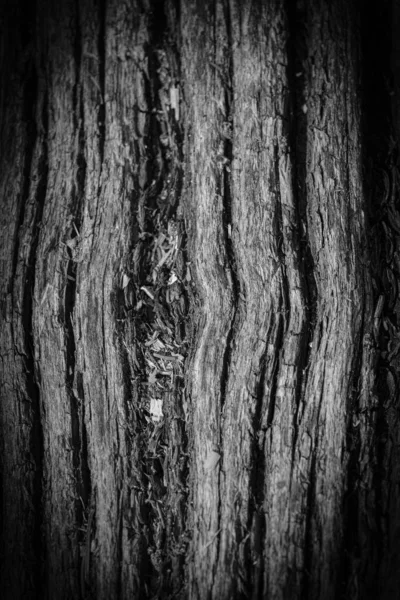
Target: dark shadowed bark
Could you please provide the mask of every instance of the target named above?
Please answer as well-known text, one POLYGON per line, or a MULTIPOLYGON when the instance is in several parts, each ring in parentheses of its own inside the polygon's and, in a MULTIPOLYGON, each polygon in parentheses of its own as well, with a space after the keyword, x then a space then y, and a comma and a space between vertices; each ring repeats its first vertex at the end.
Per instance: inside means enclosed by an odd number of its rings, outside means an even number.
POLYGON ((400 5, 394 0, 364 6, 357 0, 264 1, 214 0, 131 0, 44 0, 31 3, 6 1, 0 19, 0 176, 1 270, 0 289, 1 595, 6 599, 159 599, 389 600, 400 597, 400 416, 399 412, 400 310, 399 47, 400 5))

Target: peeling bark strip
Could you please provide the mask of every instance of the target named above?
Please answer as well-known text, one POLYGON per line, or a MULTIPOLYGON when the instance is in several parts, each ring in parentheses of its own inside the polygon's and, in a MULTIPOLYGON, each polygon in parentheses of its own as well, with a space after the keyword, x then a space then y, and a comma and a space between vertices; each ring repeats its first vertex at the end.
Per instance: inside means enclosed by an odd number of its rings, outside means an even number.
POLYGON ((122 3, 118 0, 44 0, 33 5, 20 0, 9 5, 0 22, 0 187, 1 209, 0 266, 1 598, 191 599, 389 599, 397 595, 400 517, 398 460, 400 216, 398 146, 398 75, 388 32, 399 38, 391 0, 384 0, 382 11, 339 0, 244 2, 237 0, 172 0, 122 3))

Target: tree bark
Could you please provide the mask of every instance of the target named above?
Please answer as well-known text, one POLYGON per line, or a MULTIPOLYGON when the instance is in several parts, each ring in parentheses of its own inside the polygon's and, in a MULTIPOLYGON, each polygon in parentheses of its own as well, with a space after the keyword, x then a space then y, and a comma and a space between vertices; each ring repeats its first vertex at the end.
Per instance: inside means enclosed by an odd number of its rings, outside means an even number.
POLYGON ((400 211, 399 200, 399 63, 397 55, 400 14, 396 0, 365 8, 344 0, 241 2, 234 0, 95 1, 47 0, 31 5, 22 1, 6 3, 1 18, 0 166, 1 230, 0 430, 1 434, 1 589, 3 599, 139 598, 238 599, 397 599, 399 586, 399 342, 400 211))

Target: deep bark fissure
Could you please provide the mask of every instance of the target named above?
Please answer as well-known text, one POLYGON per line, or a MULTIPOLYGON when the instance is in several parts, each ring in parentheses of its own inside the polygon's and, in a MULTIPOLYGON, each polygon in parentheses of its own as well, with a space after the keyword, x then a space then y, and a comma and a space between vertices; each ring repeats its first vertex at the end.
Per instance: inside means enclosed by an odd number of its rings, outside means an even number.
MULTIPOLYGON (((37 562, 34 575, 37 594, 41 594, 43 590, 43 583, 42 562, 45 557, 45 551, 42 528, 43 524, 43 479, 44 451, 39 365, 35 362, 35 342, 33 332, 33 303, 39 234, 47 188, 47 177, 48 173, 47 158, 47 135, 48 131, 47 108, 47 97, 44 98, 40 126, 36 123, 35 112, 39 99, 37 73, 31 75, 37 78, 35 82, 28 82, 32 87, 27 95, 25 107, 27 120, 30 125, 32 137, 27 147, 27 160, 24 170, 24 187, 22 205, 24 211, 29 199, 32 172, 31 172, 34 149, 39 142, 38 132, 41 131, 41 156, 38 166, 38 173, 39 181, 37 186, 35 199, 36 207, 32 235, 32 239, 24 282, 22 312, 22 322, 24 333, 25 359, 25 373, 27 389, 30 394, 32 415, 32 423, 30 441, 30 450, 35 462, 35 471, 33 486, 32 502, 35 508, 35 518, 33 536, 34 555, 37 562)), ((20 215, 20 228, 24 221, 24 212, 20 215)), ((19 252, 19 243, 17 247, 19 252)))
POLYGON ((280 186, 279 163, 279 147, 275 145, 273 155, 274 153, 275 182, 276 196, 275 200, 276 204, 274 215, 274 237, 276 241, 276 250, 279 263, 278 269, 280 269, 281 275, 281 299, 283 306, 279 306, 279 311, 283 311, 286 321, 290 322, 290 315, 291 307, 290 303, 289 286, 286 270, 286 259, 284 247, 283 217, 282 208, 282 199, 280 186))
POLYGON ((166 34, 167 26, 167 18, 165 10, 165 0, 153 0, 152 5, 152 16, 150 24, 150 35, 152 44, 155 47, 162 47, 163 39, 166 34))
POLYGON ((99 25, 97 45, 99 64, 99 81, 100 91, 99 104, 97 112, 97 120, 99 136, 99 160, 100 164, 99 187, 99 194, 102 184, 101 177, 104 158, 106 135, 106 49, 106 28, 107 6, 107 0, 98 0, 98 11, 99 25))
MULTIPOLYGON (((232 292, 232 314, 228 332, 226 338, 225 346, 221 368, 220 387, 220 415, 223 415, 227 392, 227 385, 230 375, 234 339, 237 332, 238 322, 240 318, 240 299, 241 289, 234 246, 232 238, 232 228, 233 224, 232 213, 232 177, 231 168, 234 150, 233 145, 234 110, 233 101, 233 91, 232 87, 234 76, 231 10, 229 0, 225 0, 223 4, 224 22, 226 29, 226 51, 227 57, 224 71, 220 67, 214 76, 221 77, 224 93, 224 117, 222 149, 222 155, 217 156, 219 175, 216 192, 222 199, 222 229, 225 254, 227 263, 225 267, 229 273, 232 292)), ((222 515, 223 499, 221 491, 223 474, 222 470, 223 462, 223 439, 224 423, 221 417, 219 427, 219 447, 222 455, 218 468, 218 486, 217 531, 220 532, 222 515)), ((217 59, 218 32, 216 28, 217 21, 215 17, 214 26, 214 49, 215 59, 217 59)), ((220 555, 220 537, 219 532, 216 538, 216 556, 220 555)), ((214 566, 213 581, 215 583, 218 564, 217 561, 214 566)))
MULTIPOLYGON (((84 429, 84 397, 83 386, 78 390, 77 382, 78 374, 76 370, 76 349, 74 325, 74 313, 76 300, 77 282, 77 262, 78 258, 73 256, 73 249, 67 246, 68 258, 66 273, 66 284, 64 302, 64 313, 63 318, 65 330, 66 348, 66 389, 69 397, 71 420, 71 442, 76 490, 75 511, 77 527, 80 532, 79 543, 83 544, 85 536, 89 534, 84 531, 86 522, 88 518, 91 485, 90 480, 90 470, 88 462, 88 449, 84 446, 85 440, 84 429)), ((72 216, 72 228, 69 242, 79 245, 82 220, 83 201, 85 192, 86 169, 85 146, 84 98, 81 86, 82 34, 80 22, 79 3, 75 3, 76 14, 75 35, 73 50, 75 62, 75 80, 73 92, 73 105, 74 127, 77 137, 77 144, 75 160, 76 173, 72 193, 70 212, 72 216)))
POLYGON ((23 117, 26 128, 26 143, 23 170, 23 183, 19 214, 16 230, 16 239, 14 247, 12 270, 12 275, 10 279, 10 287, 12 288, 15 279, 20 251, 20 241, 19 234, 24 222, 27 202, 28 202, 31 182, 31 172, 34 152, 37 139, 37 128, 34 111, 36 106, 37 101, 38 89, 37 74, 35 69, 29 61, 27 68, 30 70, 29 74, 25 75, 23 117))
MULTIPOLYGON (((71 352, 73 379, 73 383, 76 390, 76 400, 79 409, 78 414, 80 431, 79 452, 81 487, 81 496, 86 510, 79 515, 83 525, 84 517, 88 520, 88 514, 92 488, 90 468, 88 458, 88 448, 85 415, 85 399, 81 373, 76 371, 76 353, 74 322, 74 317, 77 287, 76 289, 77 265, 70 261, 68 267, 72 273, 72 279, 68 279, 67 284, 71 283, 71 302, 69 308, 69 323, 72 328, 68 332, 71 338, 71 352)), ((84 102, 83 92, 81 88, 80 93, 80 112, 78 142, 78 153, 76 159, 77 174, 76 178, 78 209, 75 215, 75 222, 77 230, 81 231, 83 215, 82 214, 84 199, 87 168, 85 156, 85 135, 84 102)), ((81 72, 79 68, 79 81, 81 78, 81 72)))
MULTIPOLYGON (((146 345, 159 326, 157 320, 159 314, 165 315, 162 300, 156 287, 152 288, 152 274, 154 266, 151 259, 153 244, 158 232, 156 218, 158 211, 157 200, 162 188, 164 178, 166 174, 164 164, 160 167, 157 160, 160 150, 159 144, 160 128, 158 120, 152 113, 148 127, 148 147, 152 157, 147 164, 151 166, 147 169, 148 183, 144 199, 145 224, 142 234, 149 234, 142 242, 143 254, 141 276, 142 299, 146 299, 147 321, 148 326, 142 333, 143 371, 141 375, 145 390, 146 408, 150 413, 150 408, 147 404, 151 400, 149 383, 151 371, 146 359, 146 345), (143 287, 149 290, 149 285, 155 301, 148 301, 143 293, 143 287)), ((148 499, 147 519, 150 535, 147 540, 147 549, 149 560, 149 586, 154 593, 162 581, 163 575, 160 554, 164 531, 165 509, 165 496, 166 490, 163 484, 163 468, 165 456, 163 429, 158 435, 157 425, 147 423, 142 433, 142 452, 148 499)), ((163 110, 158 97, 158 92, 162 85, 157 72, 159 65, 156 52, 164 31, 164 2, 155 8, 150 27, 150 43, 148 48, 149 64, 149 78, 147 82, 147 105, 157 107, 158 112, 163 110)), ((158 381, 165 379, 161 376, 158 381)))
MULTIPOLYGON (((305 509, 304 548, 304 556, 303 573, 301 595, 302 600, 308 600, 315 589, 315 582, 313 578, 314 545, 316 529, 314 520, 315 518, 315 510, 318 500, 316 499, 317 471, 317 460, 320 442, 318 433, 317 432, 311 448, 311 457, 307 480, 303 481, 302 484, 307 486, 306 504, 305 509)), ((320 394, 318 400, 318 404, 315 408, 315 431, 319 432, 320 415, 324 397, 325 368, 322 374, 322 380, 320 386, 320 394)))
MULTIPOLYGON (((134 417, 138 438, 137 447, 138 459, 141 465, 141 488, 146 495, 142 516, 142 538, 147 558, 143 560, 142 591, 145 598, 161 589, 171 592, 180 587, 179 578, 183 578, 183 556, 185 545, 181 538, 184 533, 186 516, 183 506, 186 494, 187 459, 183 457, 188 447, 182 408, 183 379, 180 364, 186 354, 185 332, 187 304, 184 286, 186 257, 185 232, 179 209, 182 184, 182 154, 179 118, 179 106, 174 105, 171 89, 176 90, 178 84, 168 34, 168 25, 164 3, 155 3, 148 13, 143 9, 149 18, 149 42, 145 44, 149 72, 144 74, 143 89, 147 107, 134 109, 146 116, 146 125, 141 134, 143 145, 135 143, 136 153, 143 159, 143 147, 147 148, 145 180, 138 184, 138 198, 133 200, 133 214, 137 215, 133 224, 131 251, 134 258, 133 267, 127 266, 133 279, 127 283, 126 291, 115 298, 115 318, 121 341, 127 330, 121 322, 124 317, 132 319, 138 360, 133 373, 140 382, 137 397, 141 411, 136 411, 134 417), (164 416, 155 416, 151 411, 161 405, 164 416), (174 489, 167 485, 168 480, 179 482, 174 489), (171 567, 175 574, 176 581, 171 580, 171 567)), ((125 396, 131 395, 132 387, 128 364, 124 366, 125 396)), ((122 363, 128 363, 126 350, 122 350, 122 363)))
MULTIPOLYGON (((293 164, 293 186, 297 210, 297 219, 299 230, 299 250, 307 302, 307 317, 310 329, 315 324, 317 308, 317 287, 315 277, 315 265, 311 250, 307 222, 307 206, 308 202, 306 181, 307 177, 307 145, 308 147, 306 100, 305 63, 308 57, 308 52, 305 40, 306 31, 305 24, 305 15, 301 10, 298 4, 289 0, 287 6, 288 26, 289 30, 288 43, 288 77, 292 117, 289 129, 290 150, 293 164)), ((311 330, 309 337, 313 338, 311 330)))
POLYGON ((286 10, 289 34, 288 39, 288 68, 289 98, 291 119, 289 129, 289 151, 293 165, 292 176, 292 184, 295 201, 298 232, 298 253, 299 259, 298 266, 301 273, 302 290, 305 300, 305 317, 300 335, 302 340, 301 349, 298 356, 299 361, 295 400, 295 409, 293 419, 293 435, 290 486, 292 485, 294 467, 296 459, 296 452, 299 430, 300 413, 305 404, 304 397, 307 384, 311 350, 310 342, 313 338, 316 324, 317 304, 317 286, 315 276, 315 266, 311 251, 307 222, 307 189, 306 185, 307 171, 307 116, 303 109, 306 101, 305 94, 305 79, 304 72, 307 55, 307 48, 305 42, 305 17, 298 3, 288 0, 286 10))
MULTIPOLYGON (((267 361, 268 351, 266 347, 260 361, 260 371, 257 389, 256 402, 254 418, 254 436, 252 442, 252 462, 253 466, 250 478, 250 487, 252 491, 252 500, 249 507, 248 531, 251 531, 253 520, 256 519, 259 547, 253 548, 253 552, 258 553, 262 558, 265 545, 261 540, 265 540, 266 527, 265 518, 263 515, 263 505, 265 498, 265 483, 267 470, 266 453, 266 438, 269 420, 263 428, 263 409, 265 401, 265 384, 267 368, 267 361)), ((248 546, 248 554, 246 568, 249 582, 255 580, 253 586, 254 600, 261 600, 263 591, 262 583, 265 575, 265 567, 264 562, 261 557, 261 564, 257 573, 255 573, 255 567, 252 560, 252 554, 251 541, 249 537, 248 546)))
MULTIPOLYGON (((34 531, 34 535, 35 555, 39 561, 43 559, 44 549, 42 541, 42 533, 43 511, 42 505, 43 489, 43 483, 42 479, 43 473, 43 432, 41 402, 40 391, 40 370, 34 359, 34 342, 32 330, 32 306, 34 274, 27 280, 33 285, 26 284, 24 295, 24 326, 26 337, 27 356, 25 360, 25 365, 27 377, 27 388, 31 391, 32 421, 31 452, 35 459, 36 468, 35 470, 33 498, 32 499, 35 510, 36 517, 34 531)), ((46 192, 44 183, 42 190, 38 190, 38 194, 37 198, 39 206, 43 207, 46 192)), ((42 582, 42 573, 40 568, 36 573, 37 582, 36 584, 40 594, 42 582)), ((38 227, 41 219, 39 215, 36 222, 38 227)), ((32 255, 37 254, 33 250, 32 255)), ((33 264, 32 271, 35 271, 33 264)))
POLYGON ((358 349, 355 355, 353 373, 349 388, 350 390, 349 399, 347 407, 346 450, 349 456, 346 469, 346 489, 343 500, 344 528, 342 559, 339 572, 342 585, 337 587, 343 593, 341 597, 346 598, 346 593, 352 593, 348 586, 352 576, 351 565, 351 555, 354 551, 357 555, 358 535, 358 517, 359 511, 357 490, 360 477, 360 470, 359 463, 361 446, 360 427, 359 417, 360 403, 359 399, 362 373, 363 334, 366 326, 365 319, 365 310, 363 313, 358 344, 354 344, 358 349))
POLYGON ((313 527, 312 521, 313 517, 315 502, 316 468, 316 459, 318 447, 317 442, 313 447, 309 473, 306 508, 304 544, 304 562, 302 572, 303 572, 301 592, 301 600, 309 600, 310 596, 312 571, 313 553, 312 537, 313 527))
POLYGON ((226 393, 226 386, 230 369, 232 350, 232 344, 237 323, 237 319, 240 290, 240 282, 238 277, 234 246, 232 240, 232 178, 230 168, 233 156, 233 146, 231 132, 233 117, 231 96, 232 92, 231 88, 233 64, 232 55, 232 46, 230 22, 230 14, 229 3, 225 3, 228 38, 229 64, 228 66, 229 80, 224 82, 225 90, 225 123, 227 126, 226 136, 223 142, 223 155, 219 157, 220 161, 220 177, 217 188, 217 195, 221 195, 223 208, 222 215, 222 220, 223 236, 227 261, 226 267, 230 274, 232 283, 232 295, 233 313, 229 331, 227 335, 226 343, 221 372, 221 413, 223 410, 226 393))
POLYGON ((280 305, 277 312, 278 316, 277 320, 278 322, 275 337, 275 350, 273 372, 272 374, 270 395, 268 405, 266 424, 267 429, 272 426, 274 417, 276 402, 276 398, 278 383, 278 378, 280 370, 280 357, 283 345, 284 337, 284 320, 282 314, 280 313, 281 307, 280 305))
POLYGON ((373 433, 363 430, 363 450, 369 445, 370 466, 368 472, 360 474, 360 485, 357 497, 361 515, 369 514, 368 518, 373 520, 373 527, 360 531, 359 538, 363 539, 360 573, 364 578, 362 592, 369 598, 377 597, 381 590, 393 594, 399 583, 399 578, 391 574, 391 582, 382 570, 384 563, 395 550, 386 525, 387 516, 395 521, 400 509, 390 489, 391 479, 395 477, 391 472, 391 462, 398 453, 395 448, 399 418, 395 411, 398 406, 398 378, 399 361, 396 349, 392 354, 391 350, 398 347, 399 327, 398 317, 400 308, 396 279, 399 274, 396 257, 399 246, 399 232, 394 215, 398 216, 395 172, 398 165, 398 142, 393 136, 396 125, 393 121, 390 92, 392 74, 391 37, 387 33, 391 25, 391 2, 385 2, 378 7, 370 6, 362 14, 362 40, 363 70, 361 75, 362 93, 362 157, 367 216, 373 237, 370 241, 371 272, 373 280, 373 293, 374 321, 373 326, 375 361, 375 384, 366 420, 373 433), (373 507, 363 488, 363 479, 370 474, 375 495, 373 507), (375 395, 377 399, 377 407, 373 401, 375 395), (372 45, 371 38, 377 42, 372 45))
POLYGON ((263 559, 265 550, 265 544, 266 522, 264 514, 264 503, 266 499, 266 492, 265 483, 268 470, 266 446, 268 438, 268 433, 271 429, 274 417, 280 365, 280 358, 283 346, 285 332, 284 327, 284 320, 280 305, 276 311, 278 324, 273 318, 266 337, 269 341, 274 334, 275 355, 273 360, 272 377, 267 409, 264 417, 263 412, 265 405, 265 387, 267 371, 267 360, 270 352, 266 346, 260 360, 260 371, 258 380, 256 400, 253 422, 253 435, 251 452, 252 456, 252 465, 250 477, 251 500, 249 506, 249 513, 247 527, 250 532, 255 522, 254 538, 258 540, 258 544, 250 537, 247 544, 249 549, 246 563, 247 581, 251 583, 255 600, 261 600, 264 596, 263 582, 265 578, 265 563, 263 559), (253 562, 252 554, 261 558, 257 567, 253 562))
MULTIPOLYGON (((77 1, 75 7, 75 25, 72 49, 74 57, 75 78, 72 96, 72 105, 75 135, 74 178, 70 202, 71 228, 68 241, 66 245, 68 257, 66 272, 66 282, 64 295, 63 320, 65 331, 66 357, 66 367, 65 371, 66 389, 70 405, 72 462, 75 485, 75 499, 74 506, 76 526, 78 531, 78 543, 82 549, 91 535, 87 529, 91 489, 90 467, 88 461, 88 453, 85 424, 85 400, 82 375, 76 368, 76 346, 74 324, 74 316, 76 300, 79 252, 77 251, 81 242, 82 217, 86 175, 84 101, 82 85, 82 35, 79 6, 77 1)), ((81 574, 81 592, 83 595, 86 582, 86 576, 84 564, 85 552, 81 552, 79 559, 81 574)))

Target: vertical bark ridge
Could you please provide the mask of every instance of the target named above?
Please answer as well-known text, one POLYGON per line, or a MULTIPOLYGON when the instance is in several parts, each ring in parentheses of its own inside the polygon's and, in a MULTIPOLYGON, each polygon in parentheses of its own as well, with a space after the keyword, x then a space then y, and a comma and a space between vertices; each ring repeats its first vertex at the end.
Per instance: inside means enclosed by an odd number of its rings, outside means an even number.
POLYGON ((299 430, 289 510, 300 519, 291 523, 290 537, 297 546, 304 549, 299 553, 293 553, 293 567, 299 574, 304 598, 336 597, 343 536, 341 515, 347 460, 345 450, 346 412, 352 379, 351 369, 358 353, 363 309, 363 245, 364 235, 363 200, 361 190, 359 111, 357 103, 357 75, 353 61, 346 58, 355 56, 353 36, 353 8, 342 5, 329 6, 323 2, 314 4, 306 13, 307 33, 307 63, 305 112, 307 120, 307 218, 318 293, 316 321, 303 407, 299 415, 299 430))
MULTIPOLYGON (((238 265, 238 275, 241 290, 236 327, 223 421, 223 458, 221 538, 217 581, 214 590, 215 597, 241 597, 250 592, 257 595, 265 592, 265 543, 271 544, 274 533, 270 527, 273 512, 284 510, 274 522, 282 524, 285 507, 275 508, 274 504, 279 496, 272 478, 274 458, 269 447, 272 428, 286 411, 281 404, 288 402, 290 412, 294 412, 298 377, 295 363, 304 317, 304 300, 297 251, 297 217, 292 187, 292 171, 289 145, 286 18, 285 10, 277 4, 266 7, 258 6, 252 11, 231 2, 233 50, 234 105, 233 114, 233 165, 232 238, 238 265), (264 66, 258 56, 273 53, 277 60, 264 66)), ((282 419, 282 437, 276 457, 281 478, 286 479, 281 457, 286 454, 287 471, 286 478, 289 483, 291 455, 290 432, 286 433, 286 419, 282 419)))
POLYGON ((79 66, 76 62, 76 36, 80 34, 75 29, 77 17, 75 3, 66 3, 59 9, 49 5, 47 14, 41 13, 39 18, 48 28, 49 33, 46 60, 46 82, 48 89, 47 183, 42 222, 45 226, 41 230, 38 242, 33 321, 35 343, 35 356, 40 368, 41 399, 44 447, 44 531, 47 555, 46 591, 51 597, 57 594, 59 598, 79 597, 79 528, 82 524, 81 493, 81 473, 79 409, 73 386, 75 362, 74 355, 75 347, 72 317, 75 298, 75 274, 77 226, 79 222, 80 189, 77 180, 77 159, 79 155, 79 90, 79 66))
POLYGON ((146 593, 151 571, 145 532, 148 524, 141 444, 140 386, 137 379, 135 360, 135 327, 131 317, 135 309, 132 254, 136 227, 139 187, 147 181, 148 164, 139 143, 146 143, 147 112, 149 98, 143 95, 148 75, 148 14, 137 5, 128 9, 116 2, 100 3, 96 9, 89 2, 83 7, 85 25, 83 50, 85 74, 83 85, 85 128, 85 152, 88 175, 85 188, 85 204, 82 226, 82 260, 78 267, 78 282, 80 299, 76 326, 80 336, 78 353, 86 406, 85 415, 89 449, 89 460, 93 483, 91 504, 94 517, 94 527, 88 534, 90 564, 87 568, 88 589, 95 589, 98 598, 125 597, 146 593))
POLYGON ((189 1, 182 8, 183 73, 185 82, 185 154, 187 171, 184 212, 188 238, 188 249, 198 296, 197 329, 189 368, 192 375, 188 380, 188 397, 192 414, 191 431, 192 437, 191 456, 192 505, 191 509, 192 529, 191 556, 189 563, 189 595, 194 598, 205 597, 209 594, 216 574, 220 510, 219 482, 220 476, 218 464, 221 450, 220 414, 222 402, 221 378, 223 374, 229 333, 233 317, 234 292, 224 230, 224 212, 223 191, 226 160, 224 155, 227 121, 225 95, 229 72, 224 49, 227 42, 226 17, 221 6, 208 2, 201 6, 189 1))
MULTIPOLYGON (((96 553, 98 549, 96 544, 97 516, 98 472, 95 468, 93 454, 96 450, 96 441, 93 437, 92 423, 94 416, 93 397, 91 392, 97 393, 87 382, 91 372, 91 367, 99 352, 99 341, 97 335, 92 335, 89 339, 86 333, 86 319, 82 318, 86 311, 91 311, 98 292, 92 291, 93 298, 86 298, 90 261, 95 249, 94 240, 98 226, 99 202, 102 186, 101 176, 105 149, 105 92, 104 88, 105 74, 105 2, 95 3, 84 1, 78 6, 81 38, 80 45, 80 78, 76 85, 80 92, 79 143, 78 168, 84 166, 80 173, 79 184, 83 197, 79 221, 76 225, 74 240, 76 261, 75 266, 75 305, 73 315, 73 324, 75 347, 74 392, 79 400, 81 425, 82 469, 83 488, 85 493, 82 499, 84 507, 80 538, 80 565, 79 580, 80 594, 84 597, 93 593, 96 588, 96 553), (89 344, 87 350, 89 357, 85 356, 84 342, 89 344)), ((94 380, 96 387, 102 374, 99 363, 96 363, 94 380)), ((95 318, 96 313, 89 316, 95 318)))

